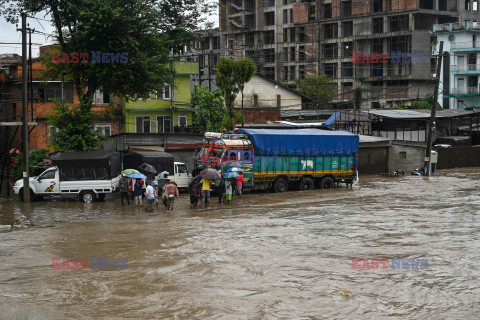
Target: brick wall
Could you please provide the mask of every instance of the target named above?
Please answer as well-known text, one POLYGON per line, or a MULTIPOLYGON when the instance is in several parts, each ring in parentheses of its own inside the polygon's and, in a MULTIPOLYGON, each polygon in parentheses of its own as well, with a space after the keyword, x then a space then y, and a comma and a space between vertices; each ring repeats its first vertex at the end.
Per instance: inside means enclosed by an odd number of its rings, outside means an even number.
POLYGON ((305 55, 306 61, 316 61, 317 59, 317 45, 315 44, 308 44, 310 45, 305 45, 305 55))
POLYGON ((341 16, 340 9, 341 5, 341 1, 339 0, 333 0, 332 3, 332 16, 333 18, 337 18, 341 16))
POLYGON ((417 4, 416 0, 392 0, 392 11, 394 12, 412 10, 417 9, 417 4))
POLYGON ((293 7, 293 23, 307 23, 309 20, 309 15, 308 17, 309 11, 309 3, 298 3, 300 4, 295 4, 293 7))
POLYGON ((258 108, 244 108, 244 122, 247 123, 263 123, 267 121, 280 121, 280 108, 276 108, 271 107, 273 108, 263 109, 259 110, 258 108))
POLYGON ((317 66, 315 65, 306 65, 305 68, 308 75, 316 75, 317 73, 317 66))
POLYGON ((310 26, 305 26, 305 36, 306 42, 315 42, 317 39, 317 26, 315 25, 308 25, 310 26))
POLYGON ((352 0, 352 15, 358 15, 370 13, 370 1, 360 0, 352 0))

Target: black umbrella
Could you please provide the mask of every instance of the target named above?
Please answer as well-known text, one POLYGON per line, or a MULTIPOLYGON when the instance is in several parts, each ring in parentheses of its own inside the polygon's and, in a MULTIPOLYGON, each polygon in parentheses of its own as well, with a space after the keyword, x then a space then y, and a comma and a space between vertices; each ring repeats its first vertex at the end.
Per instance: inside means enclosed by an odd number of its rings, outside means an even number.
POLYGON ((138 167, 143 171, 148 172, 146 173, 157 174, 157 170, 152 165, 145 163, 144 163, 138 167))

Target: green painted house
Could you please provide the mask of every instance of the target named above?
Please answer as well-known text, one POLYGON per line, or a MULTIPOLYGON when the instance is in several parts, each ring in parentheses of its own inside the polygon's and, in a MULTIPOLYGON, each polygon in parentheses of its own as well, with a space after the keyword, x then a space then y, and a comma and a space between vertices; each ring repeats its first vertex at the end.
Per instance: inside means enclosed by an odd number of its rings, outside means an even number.
POLYGON ((186 131, 192 126, 192 118, 193 110, 191 105, 190 76, 198 74, 199 70, 198 62, 174 62, 175 74, 173 86, 171 84, 165 85, 163 92, 153 92, 147 97, 141 97, 134 101, 123 102, 123 110, 125 117, 125 124, 124 131, 127 133, 164 133, 186 131))

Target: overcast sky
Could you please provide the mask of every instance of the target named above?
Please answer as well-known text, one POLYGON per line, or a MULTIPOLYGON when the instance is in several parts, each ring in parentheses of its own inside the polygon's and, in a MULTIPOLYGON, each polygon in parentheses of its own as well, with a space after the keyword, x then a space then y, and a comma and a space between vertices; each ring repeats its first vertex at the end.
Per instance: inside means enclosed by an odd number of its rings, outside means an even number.
MULTIPOLYGON (((16 30, 16 26, 7 22, 3 17, 0 17, 0 54, 5 53, 15 53, 21 55, 22 51, 21 44, 21 32, 16 30), (5 42, 12 43, 18 43, 16 44, 4 44, 5 42)), ((31 28, 44 33, 51 34, 54 29, 48 21, 39 20, 28 18, 27 20, 31 28)), ((44 45, 53 43, 53 39, 45 35, 37 34, 32 34, 32 43, 44 45)), ((218 10, 215 10, 207 19, 215 22, 218 28, 218 10)), ((32 45, 32 53, 34 57, 37 57, 39 53, 39 49, 40 45, 32 45)), ((38 13, 35 17, 48 19, 51 17, 44 17, 44 14, 38 13)), ((218 2, 218 0, 210 0, 213 2, 218 2)))

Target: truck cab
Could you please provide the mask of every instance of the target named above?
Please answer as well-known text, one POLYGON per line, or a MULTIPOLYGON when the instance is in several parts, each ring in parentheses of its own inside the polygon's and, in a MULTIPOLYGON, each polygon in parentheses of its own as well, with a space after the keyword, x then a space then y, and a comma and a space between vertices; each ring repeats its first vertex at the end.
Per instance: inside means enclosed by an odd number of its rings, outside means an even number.
POLYGON ((236 167, 243 169, 244 179, 243 183, 244 187, 251 187, 253 184, 253 146, 250 140, 243 134, 220 133, 208 132, 205 135, 201 149, 195 158, 195 168, 213 168, 218 170, 223 175, 229 168, 236 167))
POLYGON ((179 162, 174 162, 174 174, 167 177, 167 179, 172 180, 176 182, 178 188, 182 189, 186 189, 188 186, 188 184, 193 177, 192 176, 190 172, 189 172, 185 163, 179 162))
MULTIPOLYGON (((31 195, 37 195, 56 194, 60 193, 59 182, 59 175, 58 170, 55 166, 46 170, 36 177, 30 177, 29 182, 31 191, 31 195)), ((19 192, 23 189, 23 179, 16 181, 14 186, 14 190, 15 194, 23 194, 19 192)))

